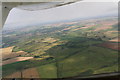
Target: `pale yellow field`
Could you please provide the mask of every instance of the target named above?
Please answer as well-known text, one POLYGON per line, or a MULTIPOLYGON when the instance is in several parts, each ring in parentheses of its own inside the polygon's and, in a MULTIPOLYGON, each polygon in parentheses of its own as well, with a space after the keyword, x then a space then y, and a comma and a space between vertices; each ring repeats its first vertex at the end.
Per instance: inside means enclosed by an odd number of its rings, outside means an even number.
POLYGON ((27 52, 21 51, 16 52, 12 52, 12 51, 14 47, 14 46, 10 47, 0 49, 0 52, 2 49, 2 64, 0 66, 3 65, 4 65, 16 62, 27 60, 34 58, 32 57, 19 57, 19 56, 27 54, 27 52))
POLYGON ((21 51, 16 52, 12 52, 12 51, 14 47, 14 46, 10 47, 0 49, 1 51, 2 49, 2 59, 5 60, 3 59, 13 58, 18 56, 27 54, 27 52, 21 51))
POLYGON ((28 60, 34 58, 32 57, 17 57, 7 60, 3 61, 2 64, 3 65, 12 63, 22 61, 28 60))
POLYGON ((111 29, 113 27, 109 26, 102 26, 97 28, 93 31, 98 31, 102 30, 111 29))
POLYGON ((116 39, 108 40, 111 42, 120 42, 120 38, 114 38, 116 39))
POLYGON ((14 47, 13 45, 12 47, 2 48, 0 50, 2 50, 2 54, 3 56, 11 54, 12 51, 14 47))
POLYGON ((58 40, 59 39, 55 39, 50 37, 49 38, 45 38, 42 42, 45 42, 52 43, 58 40))

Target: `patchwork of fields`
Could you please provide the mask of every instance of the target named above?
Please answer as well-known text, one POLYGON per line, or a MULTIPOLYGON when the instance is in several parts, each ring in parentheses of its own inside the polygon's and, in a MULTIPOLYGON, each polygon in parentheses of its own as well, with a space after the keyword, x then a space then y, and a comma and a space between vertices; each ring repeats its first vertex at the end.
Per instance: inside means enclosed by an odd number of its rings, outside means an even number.
POLYGON ((14 78, 12 77, 21 78, 19 77, 28 78, 61 78, 65 77, 84 76, 88 76, 96 74, 108 73, 113 72, 118 72, 118 50, 120 50, 119 46, 118 48, 119 42, 119 38, 118 32, 119 34, 117 23, 117 19, 114 17, 110 18, 98 19, 79 21, 73 22, 60 23, 56 24, 52 24, 41 26, 19 29, 19 31, 15 31, 5 34, 3 34, 3 49, 2 47, 3 53, 3 66, 2 64, 3 70, 3 77, 8 77, 14 78))

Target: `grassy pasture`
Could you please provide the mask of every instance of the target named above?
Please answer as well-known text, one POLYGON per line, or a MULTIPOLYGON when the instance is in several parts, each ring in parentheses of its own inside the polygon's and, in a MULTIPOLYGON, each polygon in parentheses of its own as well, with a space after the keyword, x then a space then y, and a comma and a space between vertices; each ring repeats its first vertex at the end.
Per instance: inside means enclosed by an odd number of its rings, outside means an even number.
POLYGON ((52 64, 49 64, 37 67, 38 73, 39 71, 40 78, 57 78, 57 68, 55 63, 50 63, 52 64))
POLYGON ((117 63, 118 57, 118 53, 117 51, 113 51, 109 49, 105 49, 100 47, 90 47, 88 48, 83 51, 79 52, 76 54, 61 61, 59 63, 60 72, 58 72, 62 75, 59 77, 67 77, 79 75, 80 76, 87 76, 95 74, 104 73, 111 72, 115 72, 117 71, 116 67, 118 66, 113 64, 116 64, 117 63), (104 70, 106 71, 101 71, 104 70), (112 66, 114 65, 114 67, 112 66))

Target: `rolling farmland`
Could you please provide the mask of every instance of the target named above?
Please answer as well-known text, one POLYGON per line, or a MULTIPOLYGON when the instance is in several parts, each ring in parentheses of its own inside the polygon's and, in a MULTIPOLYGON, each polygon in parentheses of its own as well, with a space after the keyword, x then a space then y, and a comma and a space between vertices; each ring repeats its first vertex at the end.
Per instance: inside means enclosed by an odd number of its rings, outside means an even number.
POLYGON ((44 78, 61 78, 75 76, 88 76, 96 74, 109 73, 114 72, 118 72, 117 67, 118 69, 118 50, 120 50, 118 46, 119 42, 119 37, 118 33, 119 33, 117 24, 117 20, 114 16, 110 18, 93 19, 87 20, 77 21, 60 23, 43 25, 41 26, 32 27, 32 26, 25 28, 17 30, 19 31, 14 31, 8 34, 3 34, 3 49, 2 47, 3 53, 3 77, 21 77, 20 74, 22 71, 22 77, 39 78, 37 77, 44 78))

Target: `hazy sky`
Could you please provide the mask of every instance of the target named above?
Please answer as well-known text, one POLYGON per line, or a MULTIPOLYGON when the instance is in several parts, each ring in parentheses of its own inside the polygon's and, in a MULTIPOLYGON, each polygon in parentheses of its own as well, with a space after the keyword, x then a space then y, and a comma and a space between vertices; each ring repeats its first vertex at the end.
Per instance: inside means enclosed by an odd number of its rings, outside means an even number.
POLYGON ((89 1, 89 3, 88 0, 84 0, 85 1, 82 1, 71 4, 59 7, 43 10, 33 11, 28 11, 15 8, 11 10, 4 27, 14 28, 15 27, 20 26, 18 27, 22 26, 26 26, 29 25, 45 23, 50 22, 62 21, 66 20, 79 19, 93 17, 99 16, 116 15, 117 17, 118 11, 118 3, 116 2, 112 2, 114 0, 108 0, 111 2, 95 2, 94 1, 95 0, 89 0, 89 1), (90 2, 91 1, 93 1, 93 2, 90 2))

